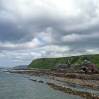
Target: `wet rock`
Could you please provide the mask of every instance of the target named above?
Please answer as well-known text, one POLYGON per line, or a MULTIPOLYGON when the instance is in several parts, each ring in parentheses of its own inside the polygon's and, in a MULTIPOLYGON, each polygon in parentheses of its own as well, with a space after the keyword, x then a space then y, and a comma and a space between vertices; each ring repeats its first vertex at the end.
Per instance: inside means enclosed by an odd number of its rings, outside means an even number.
POLYGON ((29 80, 36 82, 37 80, 32 79, 28 77, 29 80))
POLYGON ((36 80, 30 79, 35 82, 38 80, 36 80))
POLYGON ((73 90, 72 89, 59 86, 52 83, 47 83, 50 87, 56 90, 59 90, 66 93, 79 96, 84 98, 87 99, 99 99, 99 95, 92 94, 87 92, 84 92, 73 90))
POLYGON ((41 83, 45 83, 41 80, 37 82, 41 83))

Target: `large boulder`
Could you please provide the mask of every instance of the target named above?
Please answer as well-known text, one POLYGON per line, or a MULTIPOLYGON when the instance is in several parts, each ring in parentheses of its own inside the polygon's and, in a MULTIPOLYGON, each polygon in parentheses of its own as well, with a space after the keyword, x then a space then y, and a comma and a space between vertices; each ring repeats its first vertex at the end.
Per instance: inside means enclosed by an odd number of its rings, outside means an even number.
POLYGON ((98 71, 98 70, 94 64, 95 63, 90 62, 92 61, 85 60, 81 63, 83 64, 79 64, 75 66, 75 70, 81 71, 82 69, 84 72, 97 73, 98 71))
POLYGON ((99 71, 98 70, 94 64, 95 63, 93 63, 90 61, 84 60, 83 64, 82 65, 83 70, 85 68, 87 72, 95 73, 99 71))

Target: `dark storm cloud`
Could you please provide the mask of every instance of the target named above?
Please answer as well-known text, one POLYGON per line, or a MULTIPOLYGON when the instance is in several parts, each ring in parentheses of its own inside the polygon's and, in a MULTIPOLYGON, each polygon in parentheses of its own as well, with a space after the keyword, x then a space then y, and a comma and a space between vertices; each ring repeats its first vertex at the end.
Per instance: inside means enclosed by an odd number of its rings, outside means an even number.
POLYGON ((12 24, 10 23, 4 24, 0 23, 0 40, 4 42, 6 41, 10 41, 13 42, 17 40, 19 40, 24 36, 26 35, 26 31, 22 29, 18 29, 16 24, 12 24))

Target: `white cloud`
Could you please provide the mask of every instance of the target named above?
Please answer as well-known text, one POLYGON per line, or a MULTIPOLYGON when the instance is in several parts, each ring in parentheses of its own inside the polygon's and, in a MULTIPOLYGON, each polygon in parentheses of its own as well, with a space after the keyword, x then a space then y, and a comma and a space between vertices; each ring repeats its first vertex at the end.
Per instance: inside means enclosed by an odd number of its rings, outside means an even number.
POLYGON ((0 47, 13 48, 17 47, 16 46, 16 45, 9 42, 0 42, 0 47))
POLYGON ((70 34, 72 35, 67 35, 62 38, 63 41, 67 42, 71 42, 76 41, 81 39, 80 35, 76 34, 70 34))
POLYGON ((52 43, 56 41, 54 38, 55 34, 53 34, 53 29, 50 27, 49 27, 45 29, 46 30, 40 33, 39 32, 39 36, 37 32, 37 37, 39 37, 43 39, 45 43, 52 43))
POLYGON ((92 49, 86 49, 87 53, 92 54, 99 54, 99 47, 98 49, 96 48, 92 49))
POLYGON ((55 0, 46 0, 48 1, 42 0, 43 1, 39 0, 34 1, 36 0, 23 0, 19 1, 15 0, 9 0, 9 2, 6 0, 1 0, 3 5, 5 8, 6 9, 12 12, 13 13, 17 14, 18 15, 22 15, 20 16, 24 18, 25 17, 31 18, 29 17, 33 18, 31 17, 36 17, 37 14, 41 15, 39 14, 43 13, 48 14, 48 12, 51 12, 53 17, 59 10, 61 13, 60 15, 64 14, 63 13, 63 11, 65 11, 69 13, 70 13, 70 10, 74 12, 72 1, 73 0, 57 0, 59 1, 55 0))
POLYGON ((3 47, 11 49, 13 48, 14 50, 14 48, 21 49, 19 48, 24 49, 29 49, 37 47, 43 44, 43 43, 38 40, 37 38, 33 38, 31 41, 23 43, 15 44, 14 44, 10 42, 0 42, 0 47, 3 47))
POLYGON ((52 45, 48 45, 50 46, 45 46, 40 48, 41 50, 45 50, 47 52, 58 52, 56 53, 63 52, 67 52, 71 49, 67 46, 60 46, 52 45))
POLYGON ((23 47, 32 48, 42 45, 42 41, 41 43, 37 38, 35 38, 29 42, 25 43, 27 44, 22 44, 23 47))
POLYGON ((34 59, 41 58, 41 54, 39 53, 31 52, 31 56, 34 58, 31 59, 34 59))
POLYGON ((43 58, 44 55, 46 57, 47 56, 46 51, 40 51, 41 54, 43 58))
POLYGON ((94 38, 99 38, 99 33, 96 33, 92 34, 73 34, 67 35, 63 37, 62 38, 63 41, 66 42, 70 42, 81 41, 94 38))
POLYGON ((63 57, 67 55, 65 54, 66 55, 62 55, 62 53, 59 53, 54 52, 50 53, 49 57, 63 57))
MULTIPOLYGON (((20 0, 22 1, 14 0, 9 0, 9 2, 6 0, 2 0, 2 2, 4 9, 7 9, 5 10, 11 12, 7 14, 13 14, 16 18, 16 19, 20 21, 24 20, 24 22, 28 22, 30 20, 31 22, 31 19, 37 19, 41 17, 47 18, 51 18, 54 21, 58 19, 60 20, 60 19, 67 22, 69 17, 71 19, 75 18, 75 19, 84 14, 87 14, 85 13, 86 9, 90 10, 89 7, 85 9, 85 6, 86 8, 88 3, 89 5, 90 1, 86 2, 85 0, 79 3, 76 3, 80 1, 75 0, 77 1, 69 0, 46 0, 48 1, 42 0, 43 1, 39 0, 20 0), (84 6, 79 6, 79 4, 81 4, 84 6), (82 11, 83 13, 82 15, 82 11)), ((89 6, 91 6, 90 4, 89 6)))

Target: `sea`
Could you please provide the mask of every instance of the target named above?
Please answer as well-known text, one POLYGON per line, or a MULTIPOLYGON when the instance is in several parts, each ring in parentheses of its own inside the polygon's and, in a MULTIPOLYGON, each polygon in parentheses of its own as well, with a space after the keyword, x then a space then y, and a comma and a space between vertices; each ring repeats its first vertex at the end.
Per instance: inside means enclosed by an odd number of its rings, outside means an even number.
MULTIPOLYGON (((0 71, 0 99, 84 99, 80 97, 75 95, 71 95, 60 91, 55 90, 51 88, 45 83, 50 82, 57 84, 69 87, 69 86, 66 85, 60 82, 49 79, 44 78, 40 77, 33 76, 29 76, 25 74, 20 74, 5 72, 0 71), (44 83, 34 82, 31 80, 29 79, 34 79, 39 81, 40 80, 44 81, 44 83)), ((77 89, 75 87, 71 86, 71 88, 77 89)), ((78 88, 79 90, 81 89, 82 91, 82 88, 78 88)), ((97 90, 96 93, 98 92, 97 90)))

